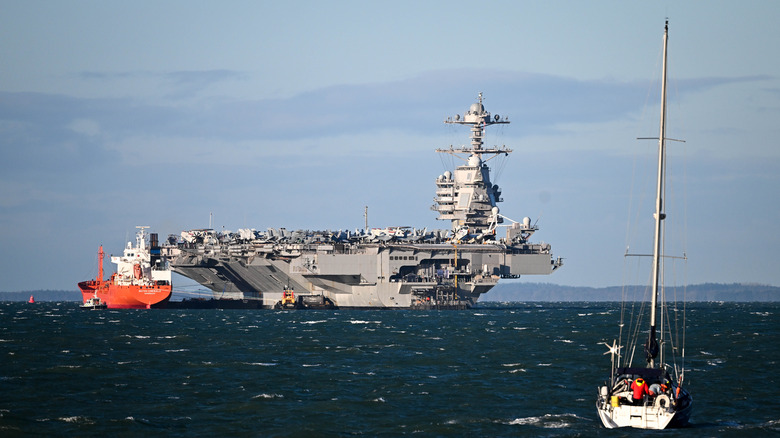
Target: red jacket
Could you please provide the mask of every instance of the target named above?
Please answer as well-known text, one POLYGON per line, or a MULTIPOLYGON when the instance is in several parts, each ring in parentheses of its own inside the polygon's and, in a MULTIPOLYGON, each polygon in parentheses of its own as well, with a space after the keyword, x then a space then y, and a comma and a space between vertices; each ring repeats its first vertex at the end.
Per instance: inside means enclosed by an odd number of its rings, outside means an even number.
POLYGON ((648 384, 641 379, 637 379, 632 383, 631 388, 633 392, 633 399, 637 400, 642 399, 644 394, 650 395, 649 390, 648 384), (641 384, 638 382, 641 380, 641 384))

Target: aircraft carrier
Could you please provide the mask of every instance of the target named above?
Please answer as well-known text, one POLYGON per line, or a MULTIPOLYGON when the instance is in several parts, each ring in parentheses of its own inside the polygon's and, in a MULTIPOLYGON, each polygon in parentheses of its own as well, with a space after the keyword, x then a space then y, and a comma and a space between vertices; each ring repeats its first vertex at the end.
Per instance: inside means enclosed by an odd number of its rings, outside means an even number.
POLYGON ((505 147, 483 148, 485 129, 491 125, 508 124, 509 120, 485 111, 481 94, 465 114, 447 118, 444 123, 470 126, 470 146, 435 150, 462 160, 463 164, 435 178, 436 195, 431 209, 438 213, 438 219, 451 222, 451 229, 431 231, 404 227, 373 228, 346 232, 274 229, 264 231, 241 229, 234 233, 203 229, 184 231, 180 236, 171 236, 166 248, 173 270, 211 289, 215 300, 240 300, 255 307, 272 308, 282 301, 284 291, 292 290, 303 308, 307 302, 313 307, 374 308, 462 309, 471 306, 503 278, 514 278, 524 275, 548 275, 563 265, 562 259, 553 257, 550 244, 532 243, 529 239, 538 228, 527 217, 518 223, 500 214, 501 188, 491 182, 488 161, 500 156, 507 156, 513 151, 505 147))

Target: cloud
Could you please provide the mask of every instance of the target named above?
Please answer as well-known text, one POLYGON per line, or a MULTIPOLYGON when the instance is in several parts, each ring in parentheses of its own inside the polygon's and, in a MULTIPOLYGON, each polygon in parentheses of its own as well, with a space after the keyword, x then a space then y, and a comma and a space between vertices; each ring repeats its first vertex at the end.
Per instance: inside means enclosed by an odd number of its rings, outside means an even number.
POLYGON ((178 85, 183 86, 188 86, 195 84, 202 86, 206 86, 226 80, 230 80, 242 77, 242 74, 231 70, 221 69, 209 70, 188 71, 184 70, 165 73, 164 76, 178 85))
MULTIPOLYGON (((591 254, 594 231, 603 254, 621 254, 622 232, 599 234, 599 230, 622 229, 624 211, 623 186, 630 180, 631 160, 602 143, 618 141, 626 151, 635 136, 627 127, 644 104, 648 82, 582 81, 558 76, 485 70, 437 71, 395 82, 332 86, 281 99, 197 98, 200 89, 235 79, 231 72, 171 75, 169 91, 194 84, 192 94, 167 103, 141 97, 85 98, 53 94, 0 92, 0 230, 4 247, 22 248, 4 259, 12 272, 34 264, 61 267, 51 278, 68 279, 68 286, 79 280, 84 259, 54 260, 63 248, 79 248, 90 258, 98 244, 118 236, 118 251, 122 248, 121 236, 135 225, 150 225, 163 234, 207 225, 211 211, 227 227, 350 228, 362 226, 363 207, 369 205, 372 224, 448 228, 429 209, 435 189, 433 179, 445 169, 432 151, 450 128, 457 141, 467 142, 468 129, 443 125, 444 118, 464 113, 482 90, 487 110, 510 117, 508 145, 515 150, 502 174, 497 160, 494 179, 505 191, 502 212, 511 218, 540 217, 542 229, 534 238, 551 242, 557 255, 568 257, 568 265, 554 280, 579 284, 601 268, 576 254, 591 254)), ((716 156, 696 157, 691 173, 691 211, 707 213, 694 222, 700 240, 708 241, 707 253, 718 254, 723 224, 736 218, 750 224, 737 230, 739 251, 750 251, 766 242, 765 229, 777 214, 771 202, 752 206, 753 200, 770 200, 776 191, 778 159, 750 158, 743 155, 726 161, 716 156), (736 203, 726 218, 718 209, 725 198, 736 203)), ((729 84, 766 79, 757 77, 691 79, 677 83, 678 95, 689 96, 729 84)), ((717 135, 707 148, 732 147, 732 136, 717 135)), ((757 268, 755 279, 764 281, 757 268)), ((732 125, 722 124, 723 134, 732 125)))
POLYGON ((68 125, 68 128, 77 133, 91 137, 98 135, 100 132, 100 128, 99 124, 95 121, 90 119, 76 119, 68 125))
MULTIPOLYGON (((272 151, 275 144, 301 149, 317 143, 366 142, 360 147, 371 146, 371 137, 392 133, 395 137, 439 135, 444 117, 463 113, 476 98, 478 92, 484 92, 485 106, 493 114, 510 115, 512 135, 518 138, 567 132, 573 124, 607 123, 625 119, 640 109, 649 85, 641 82, 585 81, 551 75, 488 70, 441 70, 394 82, 332 86, 299 94, 288 98, 258 99, 211 99, 163 104, 132 98, 81 98, 54 94, 0 92, 0 156, 3 170, 13 170, 25 165, 51 170, 67 165, 86 167, 133 154, 132 145, 147 142, 170 156, 198 155, 212 157, 214 149, 272 151)), ((193 97, 205 87, 242 77, 239 73, 227 70, 175 71, 163 75, 171 84, 170 93, 193 97)), ((730 83, 762 80, 766 77, 742 77, 738 78, 704 78, 679 81, 677 87, 681 94, 698 92, 730 83)), ((144 72, 107 74, 84 72, 82 77, 109 81, 151 74, 144 72)), ((325 153, 329 153, 329 148, 315 148, 325 153)))
POLYGON ((196 96, 201 92, 222 83, 241 79, 246 76, 241 73, 229 70, 220 69, 215 70, 193 71, 176 71, 164 74, 164 78, 166 82, 173 90, 165 95, 171 98, 186 98, 196 96))

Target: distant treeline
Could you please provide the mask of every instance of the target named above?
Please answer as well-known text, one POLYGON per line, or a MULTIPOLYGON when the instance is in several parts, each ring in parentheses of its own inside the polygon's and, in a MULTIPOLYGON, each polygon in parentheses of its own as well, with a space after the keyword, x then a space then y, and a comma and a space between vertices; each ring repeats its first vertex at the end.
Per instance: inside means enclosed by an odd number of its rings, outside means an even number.
POLYGON ((10 292, 0 292, 0 301, 28 301, 31 295, 36 301, 82 301, 82 294, 77 290, 34 290, 32 291, 10 292))
MULTIPOLYGON (((543 301, 622 301, 625 293, 626 300, 648 300, 648 288, 644 286, 617 286, 600 288, 567 286, 545 283, 524 283, 504 281, 480 298, 480 302, 543 301)), ((667 301, 723 301, 746 302, 765 302, 780 301, 780 287, 766 285, 737 283, 727 284, 705 283, 684 287, 666 288, 667 301)), ((69 290, 35 290, 18 292, 0 292, 0 301, 27 301, 32 294, 36 301, 81 301, 80 291, 69 290)))
MULTIPOLYGON (((565 286, 547 283, 535 283, 501 282, 489 292, 481 297, 480 301, 496 301, 500 302, 523 301, 620 301, 624 299, 641 301, 649 299, 649 288, 645 286, 617 286, 598 288, 587 287, 565 286)), ((766 285, 737 283, 727 284, 706 283, 694 285, 670 287, 666 287, 666 300, 671 301, 723 301, 746 302, 765 302, 780 301, 780 287, 766 285)))

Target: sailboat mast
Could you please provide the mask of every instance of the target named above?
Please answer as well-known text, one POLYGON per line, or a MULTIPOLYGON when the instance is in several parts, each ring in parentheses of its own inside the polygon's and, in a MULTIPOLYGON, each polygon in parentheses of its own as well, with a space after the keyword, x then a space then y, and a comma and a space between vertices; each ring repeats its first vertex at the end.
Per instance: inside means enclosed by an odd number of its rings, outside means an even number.
POLYGON ((654 360, 658 354, 658 346, 656 338, 656 327, 660 274, 662 231, 661 222, 666 218, 663 212, 663 202, 662 197, 664 188, 665 132, 666 106, 667 64, 668 20, 666 21, 663 42, 662 76, 661 91, 661 111, 658 156, 658 168, 655 219, 655 226, 653 256, 652 292, 651 304, 650 331, 648 342, 645 348, 646 358, 650 367, 654 367, 654 360))

